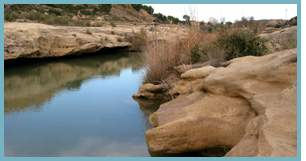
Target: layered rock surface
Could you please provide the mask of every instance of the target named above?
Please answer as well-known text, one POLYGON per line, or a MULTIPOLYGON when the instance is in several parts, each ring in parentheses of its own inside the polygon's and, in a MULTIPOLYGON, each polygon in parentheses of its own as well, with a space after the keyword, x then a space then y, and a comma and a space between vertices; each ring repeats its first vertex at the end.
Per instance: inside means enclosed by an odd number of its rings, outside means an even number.
POLYGON ((200 152, 206 149, 217 147, 229 147, 231 150, 226 153, 226 156, 295 156, 297 146, 296 111, 296 49, 290 49, 259 57, 249 56, 234 59, 228 62, 226 67, 220 67, 216 68, 208 66, 190 70, 182 74, 180 80, 174 83, 166 92, 169 96, 175 94, 172 100, 161 105, 158 110, 150 116, 150 121, 154 128, 150 129, 146 132, 146 137, 148 146, 151 153, 157 155, 169 155, 193 152, 200 152))
POLYGON ((60 57, 60 56, 77 54, 92 53, 96 52, 104 48, 114 48, 127 47, 131 45, 129 42, 119 40, 123 39, 123 33, 131 33, 133 29, 118 29, 117 33, 116 30, 112 32, 111 28, 85 27, 56 26, 47 25, 35 23, 5 23, 5 29, 4 58, 5 60, 19 58, 31 58, 54 57, 60 57))
MULTIPOLYGON (((143 30, 147 31, 148 37, 153 34, 150 30, 152 26, 143 24, 137 25, 122 24, 115 27, 108 26, 100 27, 84 27, 62 26, 55 26, 36 23, 21 23, 13 22, 4 24, 4 59, 9 60, 19 58, 34 58, 57 57, 72 55, 87 54, 95 53, 104 49, 117 48, 127 48, 132 45, 128 38, 131 36, 143 29, 143 30)), ((169 40, 177 38, 177 35, 183 36, 187 31, 184 27, 180 27, 175 25, 162 25, 155 27, 154 32, 159 35, 159 39, 169 39, 169 40)))

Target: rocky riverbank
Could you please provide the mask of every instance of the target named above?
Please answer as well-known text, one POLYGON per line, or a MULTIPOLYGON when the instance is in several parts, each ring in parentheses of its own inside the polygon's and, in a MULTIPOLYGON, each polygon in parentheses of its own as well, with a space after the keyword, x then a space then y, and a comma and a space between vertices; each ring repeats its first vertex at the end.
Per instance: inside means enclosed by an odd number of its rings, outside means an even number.
POLYGON ((186 153, 197 152, 201 153, 211 148, 225 147, 231 150, 225 152, 225 156, 295 156, 297 148, 296 109, 296 64, 297 58, 296 49, 284 50, 260 57, 249 56, 233 59, 219 67, 206 66, 189 70, 181 74, 179 79, 169 84, 144 84, 134 96, 138 100, 158 100, 161 98, 167 98, 166 103, 162 104, 157 111, 150 115, 150 122, 154 127, 146 132, 146 137, 149 150, 153 155, 172 155, 186 153))
POLYGON ((154 28, 153 32, 151 24, 140 24, 136 25, 128 24, 117 25, 116 27, 109 26, 99 27, 84 27, 62 26, 55 26, 36 23, 22 23, 14 22, 10 23, 8 22, 4 24, 5 35, 4 33, 4 60, 13 60, 19 58, 39 58, 58 57, 75 55, 96 53, 105 49, 116 49, 120 48, 131 49, 134 45, 130 38, 142 30, 147 32, 149 38, 154 34, 160 35, 158 39, 167 39, 169 40, 177 38, 177 32, 179 36, 183 36, 187 29, 177 25, 160 25, 154 28))
MULTIPOLYGON (((201 64, 174 66, 175 74, 170 74, 164 81, 153 84, 149 83, 144 84, 134 96, 144 110, 150 112, 156 110, 156 104, 161 104, 157 110, 150 115, 150 123, 154 127, 146 131, 146 138, 149 149, 152 155, 167 155, 198 154, 206 156, 295 156, 297 147, 296 110, 296 67, 297 61, 296 48, 296 26, 290 26, 273 32, 263 33, 258 36, 268 40, 266 44, 270 52, 266 55, 261 57, 247 56, 221 63, 217 68, 208 62, 201 64)), ((146 32, 148 43, 152 40, 172 41, 185 37, 189 29, 183 26, 166 24, 157 25, 149 24, 123 24, 115 26, 90 27, 55 26, 36 23, 5 23, 4 60, 15 60, 21 58, 43 58, 73 56, 83 54, 103 54, 105 49, 123 49, 132 50, 134 45, 129 38, 142 31, 146 32)), ((17 98, 12 94, 12 100, 17 98)))

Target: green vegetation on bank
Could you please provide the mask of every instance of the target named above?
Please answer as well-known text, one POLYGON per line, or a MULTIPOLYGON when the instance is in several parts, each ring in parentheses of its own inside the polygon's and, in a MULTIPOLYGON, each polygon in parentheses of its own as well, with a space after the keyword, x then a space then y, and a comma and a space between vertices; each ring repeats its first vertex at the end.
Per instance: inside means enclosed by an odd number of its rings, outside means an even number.
POLYGON ((154 13, 154 9, 150 6, 139 4, 132 4, 132 6, 135 10, 140 11, 142 8, 144 10, 151 15, 154 13))
POLYGON ((178 24, 183 22, 181 21, 177 18, 172 16, 166 16, 160 13, 154 13, 153 16, 155 17, 157 22, 161 23, 165 23, 170 24, 168 23, 174 24, 178 24))
MULTIPOLYGON (((5 5, 5 12, 4 16, 6 21, 18 21, 25 22, 29 21, 48 24, 55 25, 79 26, 96 26, 91 24, 91 21, 99 16, 109 14, 109 13, 113 5, 109 4, 92 5, 86 4, 46 4, 42 5, 30 4, 15 4, 11 5, 5 5)), ((103 24, 96 24, 97 27, 103 24)))
POLYGON ((146 62, 148 68, 148 72, 146 78, 146 82, 162 81, 167 78, 172 71, 173 67, 184 64, 202 63, 207 62, 213 66, 220 66, 224 62, 231 59, 235 58, 249 55, 258 56, 265 54, 268 50, 264 43, 267 41, 259 37, 253 32, 249 30, 241 29, 234 29, 230 28, 220 31, 216 31, 212 33, 202 31, 194 29, 190 29, 188 36, 184 39, 175 41, 171 43, 167 44, 157 41, 152 44, 148 45, 147 49, 146 62))
POLYGON ((4 15, 5 21, 12 22, 18 21, 19 22, 35 22, 53 25, 76 26, 96 26, 94 27, 102 26, 106 24, 114 24, 114 22, 127 22, 134 23, 133 21, 141 22, 147 19, 146 15, 141 14, 140 12, 144 11, 148 13, 147 17, 150 16, 158 22, 161 23, 172 23, 177 24, 181 21, 179 19, 172 16, 166 16, 160 13, 154 13, 154 9, 150 6, 139 4, 124 4, 120 5, 108 4, 6 4, 4 7, 5 13, 4 15), (112 10, 114 6, 116 7, 121 6, 121 8, 118 8, 113 14, 112 10), (119 12, 125 12, 124 16, 119 12))
POLYGON ((265 54, 267 52, 267 48, 265 45, 266 40, 263 39, 257 36, 254 32, 247 30, 235 30, 237 31, 233 31, 222 33, 221 33, 217 41, 216 42, 218 47, 225 51, 225 60, 229 60, 235 58, 249 55, 258 56, 265 54))

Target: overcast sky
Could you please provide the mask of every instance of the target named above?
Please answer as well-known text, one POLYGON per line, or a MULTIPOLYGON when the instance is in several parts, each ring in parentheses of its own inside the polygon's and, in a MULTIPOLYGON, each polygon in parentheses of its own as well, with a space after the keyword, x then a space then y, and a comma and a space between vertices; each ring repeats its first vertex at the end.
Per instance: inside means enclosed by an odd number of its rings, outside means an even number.
POLYGON ((297 8, 296 4, 188 4, 146 4, 154 7, 154 14, 159 12, 165 15, 171 15, 182 19, 184 14, 192 15, 192 17, 196 17, 196 20, 201 21, 203 20, 207 22, 211 16, 219 20, 224 17, 226 21, 231 21, 240 20, 242 16, 249 17, 253 16, 256 20, 261 19, 289 19, 297 15, 297 8))

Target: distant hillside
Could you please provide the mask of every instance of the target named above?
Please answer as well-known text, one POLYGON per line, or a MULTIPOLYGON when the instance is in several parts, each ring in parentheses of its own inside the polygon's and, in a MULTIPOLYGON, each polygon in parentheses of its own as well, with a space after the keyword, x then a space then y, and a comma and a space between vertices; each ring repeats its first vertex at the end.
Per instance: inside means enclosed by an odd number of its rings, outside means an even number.
POLYGON ((154 11, 152 7, 147 6, 138 4, 120 5, 102 4, 44 4, 40 5, 36 4, 27 5, 19 4, 12 5, 5 5, 5 21, 14 22, 35 22, 56 25, 81 26, 92 26, 115 25, 118 23, 151 23, 155 19, 153 15, 154 11))

